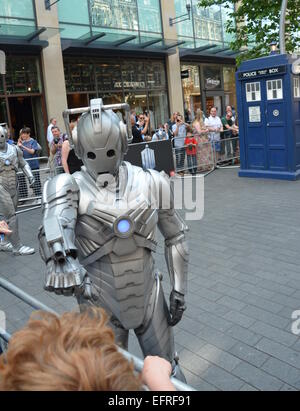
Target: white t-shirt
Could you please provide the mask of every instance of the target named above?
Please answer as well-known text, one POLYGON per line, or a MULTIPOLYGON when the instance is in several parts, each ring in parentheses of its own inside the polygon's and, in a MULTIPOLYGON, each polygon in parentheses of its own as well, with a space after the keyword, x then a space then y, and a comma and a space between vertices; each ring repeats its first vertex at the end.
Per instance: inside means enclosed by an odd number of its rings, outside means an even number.
MULTIPOLYGON (((222 128, 222 124, 221 120, 218 116, 214 117, 210 116, 210 117, 205 119, 205 126, 217 129, 218 128, 222 128)), ((219 141, 220 139, 220 132, 209 132, 208 135, 210 141, 219 141)))
POLYGON ((50 123, 47 130, 47 138, 49 146, 50 146, 53 140, 52 126, 53 127, 54 127, 52 123, 50 123))
MULTIPOLYGON (((175 136, 174 141, 174 145, 176 148, 180 148, 184 146, 184 143, 186 135, 186 127, 184 124, 180 124, 182 125, 179 125, 179 128, 177 136, 175 136)), ((176 123, 172 126, 172 130, 173 134, 174 134, 177 128, 177 124, 176 123)))

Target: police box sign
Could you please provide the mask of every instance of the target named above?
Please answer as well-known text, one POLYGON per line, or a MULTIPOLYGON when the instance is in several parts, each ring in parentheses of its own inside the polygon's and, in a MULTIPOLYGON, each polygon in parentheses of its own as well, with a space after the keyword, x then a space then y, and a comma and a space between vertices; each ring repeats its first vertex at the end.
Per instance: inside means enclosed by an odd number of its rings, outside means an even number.
POLYGON ((265 69, 256 70, 245 72, 239 73, 239 79, 252 79, 258 77, 273 75, 281 74, 286 72, 286 66, 276 66, 278 67, 274 67, 265 69))

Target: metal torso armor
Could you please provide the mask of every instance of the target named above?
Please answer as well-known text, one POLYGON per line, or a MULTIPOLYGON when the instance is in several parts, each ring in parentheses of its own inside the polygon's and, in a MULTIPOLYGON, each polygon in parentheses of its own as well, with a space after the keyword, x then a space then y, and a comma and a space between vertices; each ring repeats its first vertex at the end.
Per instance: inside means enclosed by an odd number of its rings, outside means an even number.
POLYGON ((18 165, 19 159, 18 161, 17 147, 12 145, 6 144, 6 151, 0 151, 0 185, 12 195, 15 193, 17 185, 17 178, 16 173, 18 170, 18 165))
POLYGON ((136 328, 142 324, 151 296, 154 283, 154 263, 151 252, 156 250, 155 234, 158 218, 157 211, 151 202, 153 196, 151 192, 151 174, 124 162, 120 169, 117 183, 100 188, 83 167, 81 172, 73 175, 80 189, 78 215, 75 231, 76 235, 75 243, 78 250, 78 259, 88 272, 93 284, 99 293, 100 303, 105 309, 114 314, 126 329, 136 328))

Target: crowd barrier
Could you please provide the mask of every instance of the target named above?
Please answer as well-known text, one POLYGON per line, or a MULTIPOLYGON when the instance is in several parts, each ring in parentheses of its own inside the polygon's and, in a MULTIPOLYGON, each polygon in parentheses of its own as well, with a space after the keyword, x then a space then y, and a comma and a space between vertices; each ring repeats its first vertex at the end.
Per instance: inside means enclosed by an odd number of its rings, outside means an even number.
POLYGON ((35 180, 33 187, 29 187, 28 181, 26 177, 22 171, 17 171, 18 185, 18 199, 17 214, 37 208, 41 207, 41 203, 42 193, 43 187, 47 179, 54 177, 54 176, 63 172, 63 167, 49 167, 49 161, 48 157, 37 157, 39 158, 25 159, 29 164, 38 160, 39 164, 39 169, 32 170, 35 180))
POLYGON ((209 141, 209 133, 204 133, 200 135, 193 135, 197 142, 196 153, 190 154, 188 152, 192 153, 192 147, 188 145, 182 145, 182 137, 174 137, 172 140, 175 171, 178 173, 183 173, 188 172, 192 174, 200 173, 207 174, 220 167, 224 167, 233 166, 239 164, 240 159, 239 148, 239 137, 224 138, 224 132, 221 132, 221 140, 209 141))
MULTIPOLYGON (((20 300, 31 306, 35 310, 41 310, 52 313, 56 315, 60 315, 59 314, 35 298, 31 296, 5 279, 0 277, 0 287, 20 300)), ((136 372, 140 372, 143 367, 143 361, 120 347, 118 349, 128 361, 132 361, 136 372)), ((0 347, 4 353, 7 348, 11 335, 6 331, 0 327, 0 347)), ((171 380, 176 389, 180 391, 195 391, 195 389, 189 385, 185 384, 173 377, 171 377, 171 380)))

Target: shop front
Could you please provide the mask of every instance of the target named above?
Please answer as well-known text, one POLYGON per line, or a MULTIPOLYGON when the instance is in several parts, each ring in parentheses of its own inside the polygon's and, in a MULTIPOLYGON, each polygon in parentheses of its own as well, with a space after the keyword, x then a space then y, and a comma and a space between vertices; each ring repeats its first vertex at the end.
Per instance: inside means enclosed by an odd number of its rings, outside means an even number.
POLYGON ((182 63, 181 67, 185 114, 186 119, 190 121, 194 119, 196 115, 197 109, 201 109, 206 117, 209 116, 210 110, 213 106, 217 108, 218 114, 220 117, 224 114, 226 106, 230 105, 236 109, 235 71, 235 66, 211 64, 191 63, 182 63))
POLYGON ((167 121, 169 117, 169 108, 165 65, 163 60, 155 59, 134 59, 118 57, 114 58, 90 58, 81 59, 74 56, 70 57, 64 56, 64 62, 65 78, 66 82, 67 96, 69 108, 74 108, 80 106, 86 106, 91 98, 102 98, 105 105, 126 102, 138 113, 147 113, 150 117, 151 129, 154 130, 159 124, 167 121))
POLYGON ((47 118, 41 78, 40 61, 38 56, 15 56, 9 55, 7 58, 6 76, 4 74, 0 80, 0 123, 7 123, 9 127, 11 138, 17 143, 20 129, 24 127, 30 127, 33 136, 38 140, 43 148, 45 145, 45 128, 47 124, 47 118))

